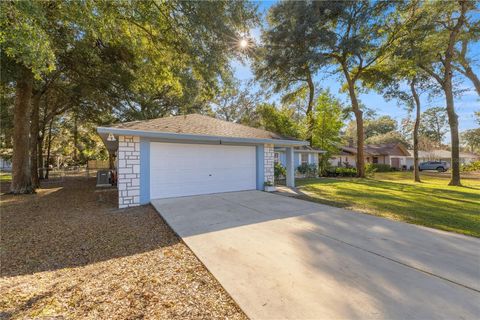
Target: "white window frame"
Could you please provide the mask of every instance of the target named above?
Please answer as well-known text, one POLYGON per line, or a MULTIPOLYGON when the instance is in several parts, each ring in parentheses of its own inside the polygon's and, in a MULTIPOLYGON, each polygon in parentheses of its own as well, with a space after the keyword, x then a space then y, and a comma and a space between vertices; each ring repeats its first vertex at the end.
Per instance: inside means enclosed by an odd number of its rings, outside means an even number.
POLYGON ((302 165, 307 164, 308 166, 309 160, 308 153, 300 153, 300 164, 302 165), (304 160, 304 156, 306 156, 306 160, 304 160))

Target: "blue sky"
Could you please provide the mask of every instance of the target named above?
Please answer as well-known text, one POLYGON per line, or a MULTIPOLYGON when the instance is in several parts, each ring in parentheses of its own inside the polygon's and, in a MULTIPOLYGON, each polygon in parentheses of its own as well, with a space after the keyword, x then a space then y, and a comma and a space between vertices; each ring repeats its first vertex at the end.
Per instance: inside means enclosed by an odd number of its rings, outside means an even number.
MULTIPOLYGON (((459 119, 460 131, 478 127, 474 120, 474 111, 480 111, 480 100, 471 83, 468 79, 459 78, 461 88, 465 90, 463 94, 455 99, 455 106, 459 119)), ((387 101, 380 95, 374 92, 367 92, 369 93, 359 95, 362 103, 376 111, 378 115, 389 115, 399 121, 403 118, 407 117, 408 113, 403 107, 399 106, 396 101, 387 101)), ((316 78, 316 82, 324 89, 331 89, 329 91, 347 104, 349 103, 348 94, 339 91, 343 80, 340 76, 329 76, 325 73, 319 73, 316 78)), ((236 77, 240 80, 247 81, 255 78, 248 62, 244 64, 237 62, 233 62, 232 67, 234 68, 236 77)), ((423 110, 435 106, 445 106, 445 100, 443 96, 439 96, 431 100, 425 95, 421 97, 423 110)), ((476 43, 470 47, 470 51, 469 56, 479 62, 480 60, 480 43, 476 43)), ((264 14, 275 1, 264 1, 259 3, 259 10, 264 14)), ((260 29, 255 29, 250 32, 254 38, 258 39, 260 34, 260 29)), ((476 74, 480 74, 480 67, 477 63, 473 68, 476 74)), ((259 85, 255 87, 259 90, 259 85)), ((275 97, 269 100, 275 100, 275 97)))

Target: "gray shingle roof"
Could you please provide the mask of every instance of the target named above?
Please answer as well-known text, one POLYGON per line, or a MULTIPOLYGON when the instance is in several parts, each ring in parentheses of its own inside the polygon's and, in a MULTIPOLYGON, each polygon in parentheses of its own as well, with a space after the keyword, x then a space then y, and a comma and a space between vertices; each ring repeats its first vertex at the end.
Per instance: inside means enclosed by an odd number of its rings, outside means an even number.
POLYGON ((146 120, 121 123, 109 126, 113 128, 135 130, 183 134, 204 135, 224 137, 246 138, 265 139, 294 140, 299 140, 294 138, 283 136, 266 130, 255 128, 202 115, 196 114, 191 114, 187 115, 173 116, 146 120))

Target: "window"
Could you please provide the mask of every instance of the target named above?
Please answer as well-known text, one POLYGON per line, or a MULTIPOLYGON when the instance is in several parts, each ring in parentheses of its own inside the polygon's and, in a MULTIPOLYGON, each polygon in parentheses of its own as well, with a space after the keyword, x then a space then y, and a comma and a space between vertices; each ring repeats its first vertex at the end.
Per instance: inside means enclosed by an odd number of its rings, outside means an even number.
POLYGON ((378 157, 373 157, 372 161, 374 164, 378 164, 378 157))
POLYGON ((308 164, 308 154, 306 153, 301 153, 301 162, 302 166, 304 164, 308 164))
POLYGON ((280 153, 276 152, 274 154, 274 163, 279 163, 279 154, 280 153))

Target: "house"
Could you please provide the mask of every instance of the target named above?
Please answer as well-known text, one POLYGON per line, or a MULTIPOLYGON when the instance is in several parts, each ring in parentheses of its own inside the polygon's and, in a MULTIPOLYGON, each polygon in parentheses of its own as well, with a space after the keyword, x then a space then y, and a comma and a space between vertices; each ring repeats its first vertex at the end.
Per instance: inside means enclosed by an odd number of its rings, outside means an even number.
POLYGON ((13 154, 13 149, 9 148, 3 148, 1 149, 0 150, 0 171, 8 171, 8 172, 12 171, 12 161, 11 161, 13 154))
POLYGON ((11 160, 6 159, 0 156, 0 171, 11 171, 12 169, 12 165, 11 160))
MULTIPOLYGON (((297 168, 301 165, 313 165, 318 166, 319 162, 319 155, 326 152, 322 150, 308 146, 303 146, 299 147, 294 147, 294 167, 297 168)), ((274 163, 280 163, 284 167, 286 167, 286 149, 282 147, 274 147, 274 163)), ((296 177, 301 177, 297 170, 296 172, 296 177)))
MULTIPOLYGON (((418 153, 419 159, 419 163, 429 161, 444 161, 450 164, 451 162, 451 151, 445 150, 435 150, 427 151, 419 150, 418 153)), ((465 152, 460 152, 460 164, 468 164, 472 162, 480 160, 480 156, 473 153, 465 152)), ((408 168, 413 168, 414 161, 413 160, 413 150, 408 150, 411 156, 406 157, 406 163, 408 168)))
POLYGON ((182 116, 176 116, 140 121, 122 123, 107 127, 98 127, 97 130, 108 150, 117 154, 117 182, 120 208, 129 207, 149 203, 151 199, 187 196, 205 194, 255 189, 264 190, 265 183, 274 182, 274 147, 281 147, 285 149, 286 159, 286 186, 295 186, 294 175, 295 170, 294 147, 307 146, 308 142, 286 137, 267 131, 196 114, 182 116))
MULTIPOLYGON (((410 154, 407 149, 400 143, 389 143, 385 144, 375 144, 365 145, 364 150, 365 163, 384 164, 390 165, 391 167, 399 169, 407 165, 406 162, 406 157, 411 155, 410 154)), ((340 152, 337 154, 332 156, 329 161, 332 166, 346 166, 355 167, 356 165, 357 148, 354 146, 345 146, 340 148, 340 152)))

